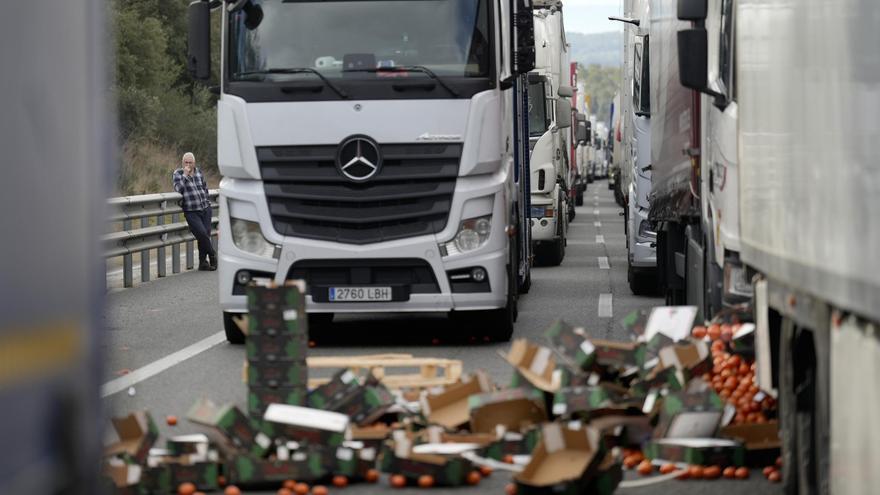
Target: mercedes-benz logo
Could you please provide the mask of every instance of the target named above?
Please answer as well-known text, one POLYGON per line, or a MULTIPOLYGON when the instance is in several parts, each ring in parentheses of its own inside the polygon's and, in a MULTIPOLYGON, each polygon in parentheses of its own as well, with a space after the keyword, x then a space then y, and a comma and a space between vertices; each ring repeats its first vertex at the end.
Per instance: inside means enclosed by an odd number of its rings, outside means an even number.
POLYGON ((382 159, 378 144, 369 137, 357 135, 347 138, 340 144, 337 159, 338 170, 346 177, 355 182, 361 182, 369 179, 380 171, 382 159))

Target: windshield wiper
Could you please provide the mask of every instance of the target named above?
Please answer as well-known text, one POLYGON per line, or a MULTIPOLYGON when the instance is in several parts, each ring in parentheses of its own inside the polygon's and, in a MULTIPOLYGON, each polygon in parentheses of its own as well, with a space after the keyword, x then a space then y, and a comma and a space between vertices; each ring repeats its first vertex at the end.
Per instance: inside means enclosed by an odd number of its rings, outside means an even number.
POLYGON ((448 85, 438 76, 431 70, 426 67, 419 65, 408 65, 404 66, 381 67, 373 68, 344 69, 343 72, 360 72, 379 73, 386 72, 390 73, 399 72, 420 72, 425 74, 435 81, 446 90, 455 97, 459 97, 459 93, 448 85))
POLYGON ((348 99, 349 95, 333 83, 321 73, 313 68, 302 67, 300 68, 271 68, 267 69, 241 72, 234 74, 237 77, 252 75, 281 74, 292 74, 309 73, 317 76, 341 98, 348 99))

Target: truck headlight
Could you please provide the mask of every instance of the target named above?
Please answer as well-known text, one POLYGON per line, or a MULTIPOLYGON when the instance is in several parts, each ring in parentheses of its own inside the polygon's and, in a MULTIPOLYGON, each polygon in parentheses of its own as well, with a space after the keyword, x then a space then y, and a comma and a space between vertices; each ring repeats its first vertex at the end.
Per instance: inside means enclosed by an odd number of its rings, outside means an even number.
POLYGON ((280 257, 280 247, 269 242, 264 236, 260 228, 259 223, 235 218, 231 218, 231 233, 234 245, 241 250, 259 256, 277 259, 280 257))
POLYGON ((441 246, 441 253, 444 255, 467 252, 475 250, 485 245, 488 241, 491 231, 492 223, 491 225, 492 215, 464 220, 460 223, 456 236, 450 241, 441 246))

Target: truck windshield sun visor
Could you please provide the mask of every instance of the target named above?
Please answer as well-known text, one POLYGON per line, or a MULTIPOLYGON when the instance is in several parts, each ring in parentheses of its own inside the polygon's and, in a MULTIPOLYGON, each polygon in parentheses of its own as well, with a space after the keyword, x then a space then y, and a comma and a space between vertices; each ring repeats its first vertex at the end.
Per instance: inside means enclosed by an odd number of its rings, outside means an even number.
MULTIPOLYGON (((414 73, 421 73, 441 87, 440 96, 460 97, 464 93, 472 93, 470 81, 488 84, 494 80, 494 64, 491 2, 487 0, 358 0, 308 1, 265 0, 258 3, 263 13, 262 21, 255 28, 243 10, 228 13, 228 62, 225 77, 229 91, 234 94, 238 88, 252 93, 255 83, 278 96, 271 86, 300 80, 302 74, 309 73, 318 77, 341 98, 376 97, 370 94, 362 95, 357 91, 377 92, 377 86, 389 87, 414 73)), ((311 99, 316 97, 315 92, 290 91, 285 94, 311 99)), ((381 97, 394 95, 378 89, 381 97)))

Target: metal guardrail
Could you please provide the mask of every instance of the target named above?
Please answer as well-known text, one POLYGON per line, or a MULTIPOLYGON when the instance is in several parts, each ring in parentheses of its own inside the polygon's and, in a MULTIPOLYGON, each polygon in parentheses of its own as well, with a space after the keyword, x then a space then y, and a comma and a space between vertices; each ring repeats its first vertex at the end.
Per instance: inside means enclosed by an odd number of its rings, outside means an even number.
MULTIPOLYGON (((177 203, 183 197, 175 192, 119 197, 107 199, 110 213, 108 220, 111 224, 122 222, 122 229, 105 234, 102 238, 105 259, 123 257, 123 287, 133 287, 133 253, 141 253, 141 282, 150 281, 150 251, 156 250, 158 278, 166 276, 166 248, 171 247, 172 273, 180 273, 180 246, 185 243, 186 269, 193 269, 194 239, 183 216, 183 211, 177 203), (170 223, 165 222, 170 215, 170 223)), ((212 238, 216 248, 216 228, 218 221, 216 214, 218 190, 214 189, 208 191, 212 207, 212 238)))

